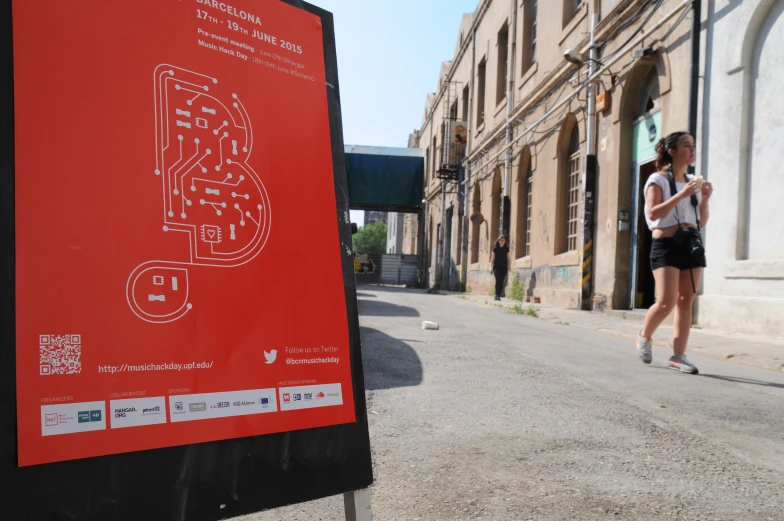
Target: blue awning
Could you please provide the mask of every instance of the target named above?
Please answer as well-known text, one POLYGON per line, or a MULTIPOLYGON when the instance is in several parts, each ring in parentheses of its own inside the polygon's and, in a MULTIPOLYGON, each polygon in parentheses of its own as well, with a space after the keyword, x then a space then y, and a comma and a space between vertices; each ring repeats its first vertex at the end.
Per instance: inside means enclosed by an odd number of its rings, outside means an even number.
POLYGON ((422 150, 417 148, 400 148, 347 145, 345 149, 350 208, 360 210, 370 210, 407 213, 420 211, 423 194, 424 172, 424 156, 422 150))

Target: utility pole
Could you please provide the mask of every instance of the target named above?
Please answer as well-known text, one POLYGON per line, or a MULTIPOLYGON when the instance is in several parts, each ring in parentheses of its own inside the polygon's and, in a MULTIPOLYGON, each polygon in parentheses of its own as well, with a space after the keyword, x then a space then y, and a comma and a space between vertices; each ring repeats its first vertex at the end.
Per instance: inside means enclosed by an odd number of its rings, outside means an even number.
POLYGON ((511 28, 512 37, 507 43, 507 78, 505 140, 507 146, 504 158, 504 175, 501 201, 499 230, 492 230, 492 233, 507 236, 507 245, 511 244, 510 232, 511 214, 511 174, 512 152, 511 144, 513 131, 510 118, 514 107, 515 84, 516 42, 518 6, 518 0, 511 0, 512 17, 511 28))
MULTIPOLYGON (((468 251, 469 231, 470 221, 467 201, 471 175, 470 164, 468 161, 464 161, 462 170, 462 178, 459 184, 462 190, 461 194, 463 202, 463 209, 464 211, 462 219, 463 225, 462 230, 461 249, 462 247, 460 274, 461 290, 466 291, 467 275, 467 271, 469 262, 468 251)), ((473 141, 473 126, 472 128, 474 104, 473 100, 474 92, 474 80, 476 72, 476 28, 474 25, 471 35, 472 56, 471 61, 471 72, 469 82, 469 109, 466 121, 468 129, 468 141, 466 147, 466 158, 471 153, 473 141)))
POLYGON ((428 207, 429 203, 425 193, 425 196, 422 202, 423 206, 422 213, 422 220, 420 224, 422 240, 420 255, 420 279, 419 281, 420 287, 429 288, 429 275, 427 261, 429 253, 428 246, 428 242, 429 240, 427 223, 428 219, 428 207))
MULTIPOLYGON (((583 230, 582 237, 580 285, 581 290, 580 305, 582 310, 592 310, 592 261, 594 246, 593 239, 596 176, 597 172, 596 139, 597 130, 596 106, 596 83, 592 80, 587 87, 586 145, 586 158, 582 182, 583 230)), ((589 73, 589 79, 597 72, 598 54, 595 39, 595 34, 599 19, 599 0, 593 0, 590 24, 589 73)))

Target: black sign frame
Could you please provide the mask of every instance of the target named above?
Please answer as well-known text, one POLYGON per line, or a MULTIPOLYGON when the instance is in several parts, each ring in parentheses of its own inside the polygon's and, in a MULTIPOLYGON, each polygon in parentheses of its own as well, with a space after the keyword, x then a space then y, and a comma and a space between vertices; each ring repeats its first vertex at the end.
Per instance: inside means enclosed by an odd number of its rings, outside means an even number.
MULTIPOLYGON (((12 0, 0 0, 0 342, 0 475, 1 489, 0 518, 6 521, 215 521, 367 488, 373 483, 353 261, 351 254, 342 254, 342 269, 349 326, 351 368, 356 412, 356 423, 268 435, 114 455, 19 468, 17 462, 15 332, 15 194, 12 0)), ((348 217, 349 207, 333 17, 330 13, 300 0, 281 0, 320 17, 322 25, 334 177, 340 240, 343 245, 351 245, 351 229, 348 217)))

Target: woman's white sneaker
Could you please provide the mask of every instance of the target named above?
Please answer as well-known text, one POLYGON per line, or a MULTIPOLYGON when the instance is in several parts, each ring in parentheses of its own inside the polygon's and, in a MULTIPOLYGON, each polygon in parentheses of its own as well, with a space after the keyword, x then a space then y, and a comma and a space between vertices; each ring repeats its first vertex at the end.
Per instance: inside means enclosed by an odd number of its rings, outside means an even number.
POLYGON ((687 359, 685 355, 677 356, 670 357, 668 363, 668 367, 672 369, 678 370, 681 372, 692 374, 699 374, 698 368, 687 359))
POLYGON ((638 334, 636 342, 636 347, 637 353, 642 362, 648 364, 652 363, 652 343, 651 339, 647 339, 638 334))

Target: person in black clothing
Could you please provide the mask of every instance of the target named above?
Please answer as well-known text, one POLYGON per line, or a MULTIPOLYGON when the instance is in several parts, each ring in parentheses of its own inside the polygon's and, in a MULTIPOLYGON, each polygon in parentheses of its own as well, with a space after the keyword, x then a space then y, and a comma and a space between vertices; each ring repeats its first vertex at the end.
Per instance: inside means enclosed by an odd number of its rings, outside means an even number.
POLYGON ((491 270, 495 277, 496 286, 495 293, 495 301, 501 300, 501 295, 503 291, 506 277, 511 266, 510 251, 506 241, 506 237, 502 235, 497 239, 492 250, 490 258, 491 270))

